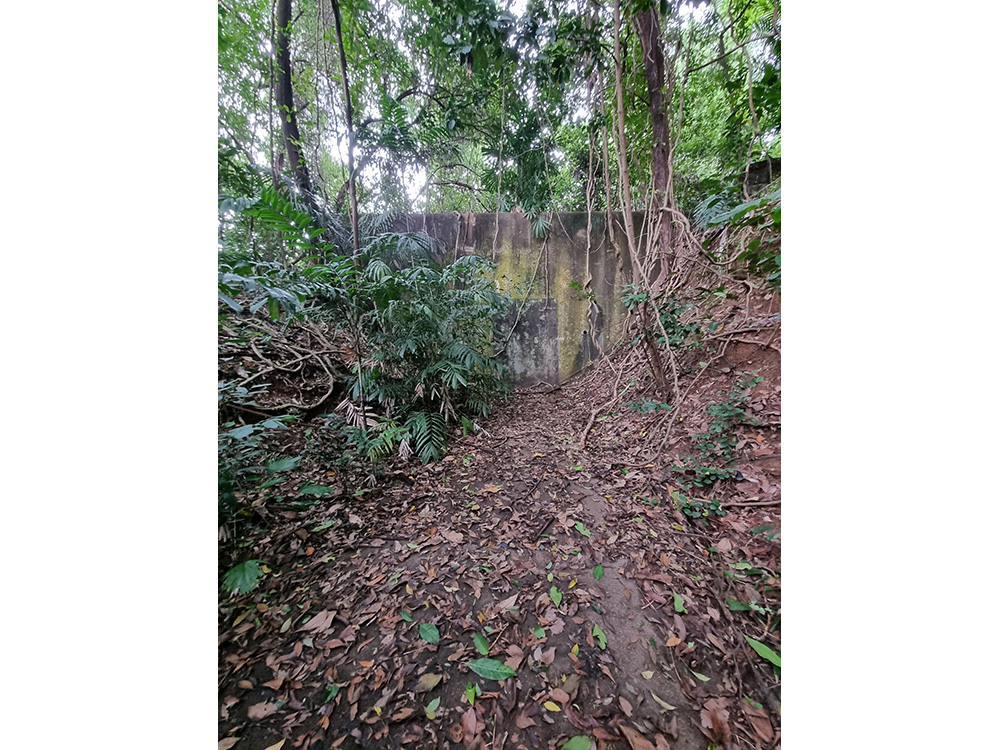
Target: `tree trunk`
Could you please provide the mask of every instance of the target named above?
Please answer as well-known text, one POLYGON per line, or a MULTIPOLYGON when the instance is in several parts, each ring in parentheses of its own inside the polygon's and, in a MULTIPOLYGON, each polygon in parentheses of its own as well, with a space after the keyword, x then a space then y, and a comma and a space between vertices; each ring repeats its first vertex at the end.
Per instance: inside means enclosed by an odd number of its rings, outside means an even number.
MULTIPOLYGON (((620 38, 620 0, 616 0, 614 8, 614 42, 616 105, 617 103, 618 156, 622 197, 623 219, 632 267, 632 279, 638 284, 640 279, 648 283, 639 254, 635 235, 627 158, 628 149, 624 124, 625 118, 623 96, 622 69, 623 65, 620 38)), ((666 385, 661 357, 651 334, 651 315, 648 301, 639 304, 639 314, 643 341, 657 387, 665 393, 666 385)))
POLYGON ((304 155, 301 148, 301 139, 294 106, 292 88, 292 74, 289 37, 291 20, 291 0, 278 0, 277 9, 276 50, 278 69, 276 84, 276 99, 281 119, 283 136, 290 167, 293 173, 295 183, 306 201, 313 205, 311 193, 311 182, 304 155))
POLYGON ((649 107, 652 129, 652 193, 651 208, 655 208, 659 214, 658 252, 660 263, 660 270, 653 288, 654 292, 662 288, 671 270, 674 252, 673 244, 672 217, 667 208, 676 208, 672 188, 672 171, 670 161, 670 138, 667 108, 668 103, 664 93, 666 86, 664 56, 657 10, 653 7, 634 16, 633 23, 639 36, 643 54, 643 62, 649 97, 649 107))
POLYGON ((356 176, 354 166, 354 145, 353 112, 348 80, 346 58, 343 42, 341 17, 339 4, 339 0, 331 0, 340 59, 342 80, 345 103, 346 126, 348 137, 348 183, 351 202, 351 218, 353 245, 355 256, 359 251, 360 242, 359 235, 358 210, 356 191, 356 176))

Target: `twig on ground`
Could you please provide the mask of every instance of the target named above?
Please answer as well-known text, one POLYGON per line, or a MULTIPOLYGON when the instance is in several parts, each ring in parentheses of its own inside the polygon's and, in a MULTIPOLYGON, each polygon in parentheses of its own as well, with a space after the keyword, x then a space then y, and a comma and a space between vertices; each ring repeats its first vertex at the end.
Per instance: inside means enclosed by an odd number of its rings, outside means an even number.
POLYGON ((727 331, 707 336, 703 338, 704 341, 727 337, 736 334, 761 330, 772 327, 778 324, 779 321, 764 321, 763 323, 727 331))
POLYGON ((305 405, 293 403, 283 404, 277 405, 271 408, 284 410, 290 408, 296 408, 308 412, 322 405, 332 394, 336 386, 337 380, 330 371, 323 359, 319 357, 319 362, 330 379, 330 384, 325 394, 317 401, 311 405, 305 405))
MULTIPOLYGON (((674 407, 669 414, 669 421, 666 428, 664 436, 659 446, 655 457, 655 461, 659 461, 667 442, 670 437, 674 421, 679 413, 681 405, 686 399, 693 387, 700 377, 714 361, 724 356, 725 350, 729 343, 728 339, 715 356, 706 362, 694 377, 681 397, 675 402, 674 407)), ((658 424, 651 433, 655 434, 659 427, 658 424)))
POLYGON ((719 504, 728 507, 760 507, 781 506, 781 500, 771 500, 773 501, 755 502, 733 502, 723 501, 719 504))
POLYGON ((531 542, 534 543, 538 541, 544 533, 551 525, 554 522, 555 518, 554 516, 550 516, 548 520, 540 527, 538 531, 533 534, 532 537, 531 542))
POLYGON ((622 366, 617 373, 613 391, 616 395, 600 406, 593 409, 579 440, 579 450, 585 450, 586 439, 595 421, 596 417, 599 412, 612 407, 623 396, 627 389, 619 393, 618 388, 622 376, 631 358, 631 355, 623 361, 622 366))

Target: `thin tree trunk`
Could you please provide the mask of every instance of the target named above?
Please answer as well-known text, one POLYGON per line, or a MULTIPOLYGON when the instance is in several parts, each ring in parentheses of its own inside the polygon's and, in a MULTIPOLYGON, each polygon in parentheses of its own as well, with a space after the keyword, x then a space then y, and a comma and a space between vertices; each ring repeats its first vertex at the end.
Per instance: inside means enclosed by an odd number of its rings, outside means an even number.
MULTIPOLYGON (((268 125, 270 168, 273 188, 276 192, 279 184, 276 165, 274 142, 274 115, 275 91, 274 58, 272 54, 269 58, 269 86, 268 109, 268 125)), ((272 1, 270 16, 270 39, 275 39, 275 10, 274 5, 272 1)))
POLYGON ((360 247, 357 196, 356 195, 356 178, 354 166, 354 144, 353 111, 347 73, 346 55, 343 43, 341 14, 338 0, 331 0, 334 15, 335 27, 340 59, 342 81, 345 103, 346 124, 348 137, 348 182, 351 205, 351 221, 354 252, 357 256, 360 247))
POLYGON ((660 214, 658 244, 660 268, 654 287, 654 292, 662 288, 671 269, 674 255, 672 225, 672 218, 666 209, 673 205, 673 197, 670 162, 669 125, 667 114, 667 102, 664 96, 665 81, 665 65, 657 11, 654 7, 635 15, 633 21, 639 36, 643 54, 644 71, 649 95, 649 107, 652 129, 652 204, 660 214))
POLYGON ((304 155, 301 148, 301 138, 297 122, 293 99, 289 36, 291 19, 291 0, 278 0, 277 9, 276 48, 278 67, 278 76, 276 82, 276 99, 282 124, 282 129, 286 150, 296 185, 303 193, 303 198, 312 205, 311 182, 304 155))
POLYGON ((636 243, 632 211, 630 178, 627 161, 627 141, 624 126, 624 113, 620 35, 620 1, 616 0, 614 8, 614 41, 615 79, 617 114, 619 176, 624 224, 632 268, 633 281, 638 281, 640 267, 636 243))
POLYGON ((605 192, 606 231, 608 236, 608 240, 615 250, 618 270, 623 271, 623 260, 620 247, 614 237, 613 230, 613 205, 610 173, 611 167, 609 153, 606 98, 603 75, 598 68, 597 74, 600 93, 603 148, 603 172, 605 192))
MULTIPOLYGON (((622 198, 623 223, 625 228, 631 263, 633 282, 646 277, 639 257, 635 234, 633 216, 629 173, 627 159, 627 143, 624 125, 625 116, 624 111, 622 75, 622 60, 620 38, 620 0, 616 0, 614 8, 614 48, 616 101, 617 105, 618 155, 622 198)), ((651 315, 648 302, 639 304, 640 320, 643 341, 657 387, 665 392, 666 384, 661 357, 651 334, 651 315)))

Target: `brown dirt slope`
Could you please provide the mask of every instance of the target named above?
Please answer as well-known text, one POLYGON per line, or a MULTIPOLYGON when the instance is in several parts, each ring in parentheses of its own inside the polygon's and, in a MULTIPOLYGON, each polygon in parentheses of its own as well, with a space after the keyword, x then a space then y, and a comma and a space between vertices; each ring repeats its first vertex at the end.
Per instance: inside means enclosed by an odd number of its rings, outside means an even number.
MULTIPOLYGON (((745 637, 780 651, 780 360, 778 328, 764 328, 721 338, 681 383, 689 391, 666 436, 667 414, 630 412, 623 401, 601 410, 629 380, 625 358, 552 392, 521 392, 487 422, 484 431, 457 439, 443 462, 391 472, 373 487, 347 492, 335 468, 314 460, 311 470, 340 492, 310 506, 278 505, 264 511, 270 533, 254 542, 253 556, 266 562, 269 574, 255 591, 220 606, 220 747, 263 750, 285 740, 284 748, 559 748, 573 736, 590 737, 598 748, 774 747, 780 744, 779 679, 745 637), (761 424, 736 428, 739 476, 714 488, 726 515, 702 523, 680 512, 670 497, 679 479, 669 462, 691 451, 690 434, 706 428, 705 405, 750 370, 763 376, 748 405, 761 424), (489 655, 516 670, 516 677, 498 681, 475 674, 468 664, 478 658, 476 633, 489 655), (421 637, 421 624, 437 627, 436 645, 421 637), (472 706, 465 695, 468 685, 479 690, 472 706), (587 423, 592 424, 583 450, 578 447, 587 423)), ((745 311, 763 319, 775 306, 760 299, 745 311)))

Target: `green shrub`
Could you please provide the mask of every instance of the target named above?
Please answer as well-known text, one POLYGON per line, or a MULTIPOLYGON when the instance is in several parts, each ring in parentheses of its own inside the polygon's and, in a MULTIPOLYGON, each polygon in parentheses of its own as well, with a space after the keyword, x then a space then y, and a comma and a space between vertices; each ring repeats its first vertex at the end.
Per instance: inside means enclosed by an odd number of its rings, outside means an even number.
POLYGON ((324 261, 308 266, 257 262, 235 253, 220 254, 219 297, 223 310, 252 315, 266 306, 272 318, 310 318, 326 322, 343 331, 359 354, 344 385, 347 395, 339 408, 347 435, 358 452, 374 463, 397 451, 405 458, 415 454, 424 463, 440 458, 446 449, 449 425, 465 416, 486 416, 492 398, 508 389, 507 372, 491 353, 495 320, 509 307, 510 299, 498 292, 493 276, 494 264, 478 256, 464 256, 444 266, 434 260, 434 241, 425 234, 384 232, 389 218, 381 217, 366 222, 367 231, 361 252, 355 257, 333 254, 340 251, 340 241, 278 192, 268 189, 246 211, 293 249, 324 261), (242 294, 250 303, 242 304, 234 298, 242 294))

